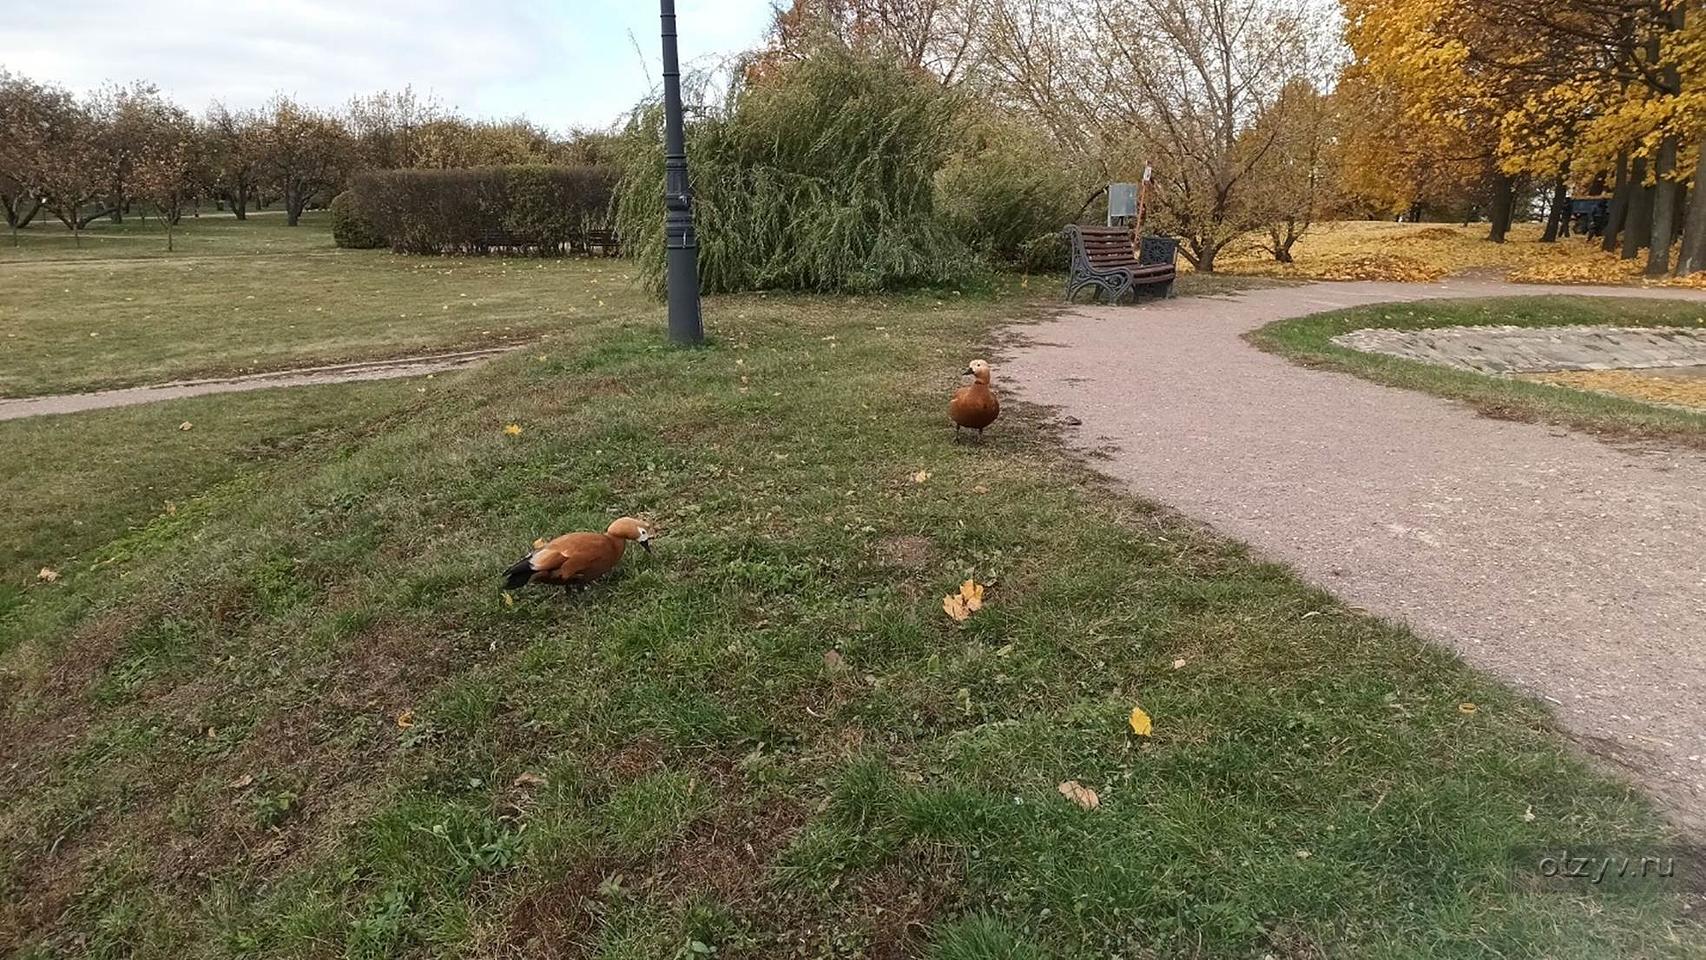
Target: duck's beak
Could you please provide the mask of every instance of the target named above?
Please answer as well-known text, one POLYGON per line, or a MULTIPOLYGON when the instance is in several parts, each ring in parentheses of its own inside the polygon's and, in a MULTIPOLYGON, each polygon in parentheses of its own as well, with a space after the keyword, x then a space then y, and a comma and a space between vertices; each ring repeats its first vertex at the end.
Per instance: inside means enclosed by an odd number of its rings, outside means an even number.
POLYGON ((962 372, 961 376, 975 376, 974 372, 969 366, 962 372))
POLYGON ((650 543, 651 538, 649 534, 645 534, 636 539, 637 544, 644 549, 649 555, 652 549, 650 543))

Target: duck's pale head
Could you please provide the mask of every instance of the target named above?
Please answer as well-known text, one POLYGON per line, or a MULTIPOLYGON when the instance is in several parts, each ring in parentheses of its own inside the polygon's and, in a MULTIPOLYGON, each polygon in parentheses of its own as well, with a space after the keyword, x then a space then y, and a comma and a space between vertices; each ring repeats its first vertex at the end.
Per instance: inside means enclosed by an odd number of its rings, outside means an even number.
POLYGON ((653 530, 640 521, 630 517, 622 517, 612 522, 607 529, 607 535, 623 540, 637 543, 643 548, 650 552, 650 542, 653 537, 653 530))
POLYGON ((990 380, 990 366, 986 361, 978 359, 970 362, 962 375, 969 375, 974 377, 977 382, 987 384, 990 380))

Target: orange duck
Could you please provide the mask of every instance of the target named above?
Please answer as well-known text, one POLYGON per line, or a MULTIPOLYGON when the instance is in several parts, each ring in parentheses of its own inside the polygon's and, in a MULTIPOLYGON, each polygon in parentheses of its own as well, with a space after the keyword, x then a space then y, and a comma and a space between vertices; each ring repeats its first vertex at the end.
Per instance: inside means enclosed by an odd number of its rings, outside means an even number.
POLYGON ((990 378, 990 367, 984 360, 973 360, 962 375, 974 376, 973 383, 954 392, 949 405, 949 416, 956 426, 956 440, 962 428, 975 429, 981 438, 983 429, 989 426, 998 418, 1000 410, 999 401, 989 386, 990 378))
POLYGON ((605 533, 583 532, 569 533, 546 542, 536 542, 535 548, 506 571, 505 588, 514 590, 531 583, 569 587, 589 583, 605 575, 618 564, 629 541, 636 542, 649 553, 652 532, 640 522, 628 516, 612 521, 605 533))

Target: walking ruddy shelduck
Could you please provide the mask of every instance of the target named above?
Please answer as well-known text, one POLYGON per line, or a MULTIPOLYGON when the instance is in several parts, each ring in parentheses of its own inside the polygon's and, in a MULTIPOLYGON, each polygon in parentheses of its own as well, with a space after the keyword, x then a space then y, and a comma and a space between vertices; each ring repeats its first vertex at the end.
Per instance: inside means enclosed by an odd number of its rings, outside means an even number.
POLYGON ((652 531, 640 522, 628 516, 612 521, 605 533, 579 532, 566 534, 546 542, 536 542, 536 547, 506 571, 504 588, 514 590, 531 583, 569 587, 589 583, 605 575, 618 564, 629 541, 637 543, 649 553, 652 531))
POLYGON ((995 422, 1000 412, 999 400, 989 386, 990 378, 990 366, 982 359, 972 361, 962 375, 971 375, 974 379, 973 383, 954 392, 949 405, 949 416, 956 426, 956 440, 962 427, 976 430, 981 438, 983 429, 995 422))

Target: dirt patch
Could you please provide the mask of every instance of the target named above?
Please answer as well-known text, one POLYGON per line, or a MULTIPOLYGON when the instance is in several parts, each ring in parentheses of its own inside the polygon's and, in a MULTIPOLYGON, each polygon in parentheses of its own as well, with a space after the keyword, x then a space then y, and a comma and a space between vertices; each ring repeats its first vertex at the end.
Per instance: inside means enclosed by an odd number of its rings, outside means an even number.
POLYGON ((883 538, 877 545, 879 556, 886 563, 904 570, 915 572, 926 568, 934 557, 936 552, 934 543, 929 538, 918 535, 901 535, 883 538))

